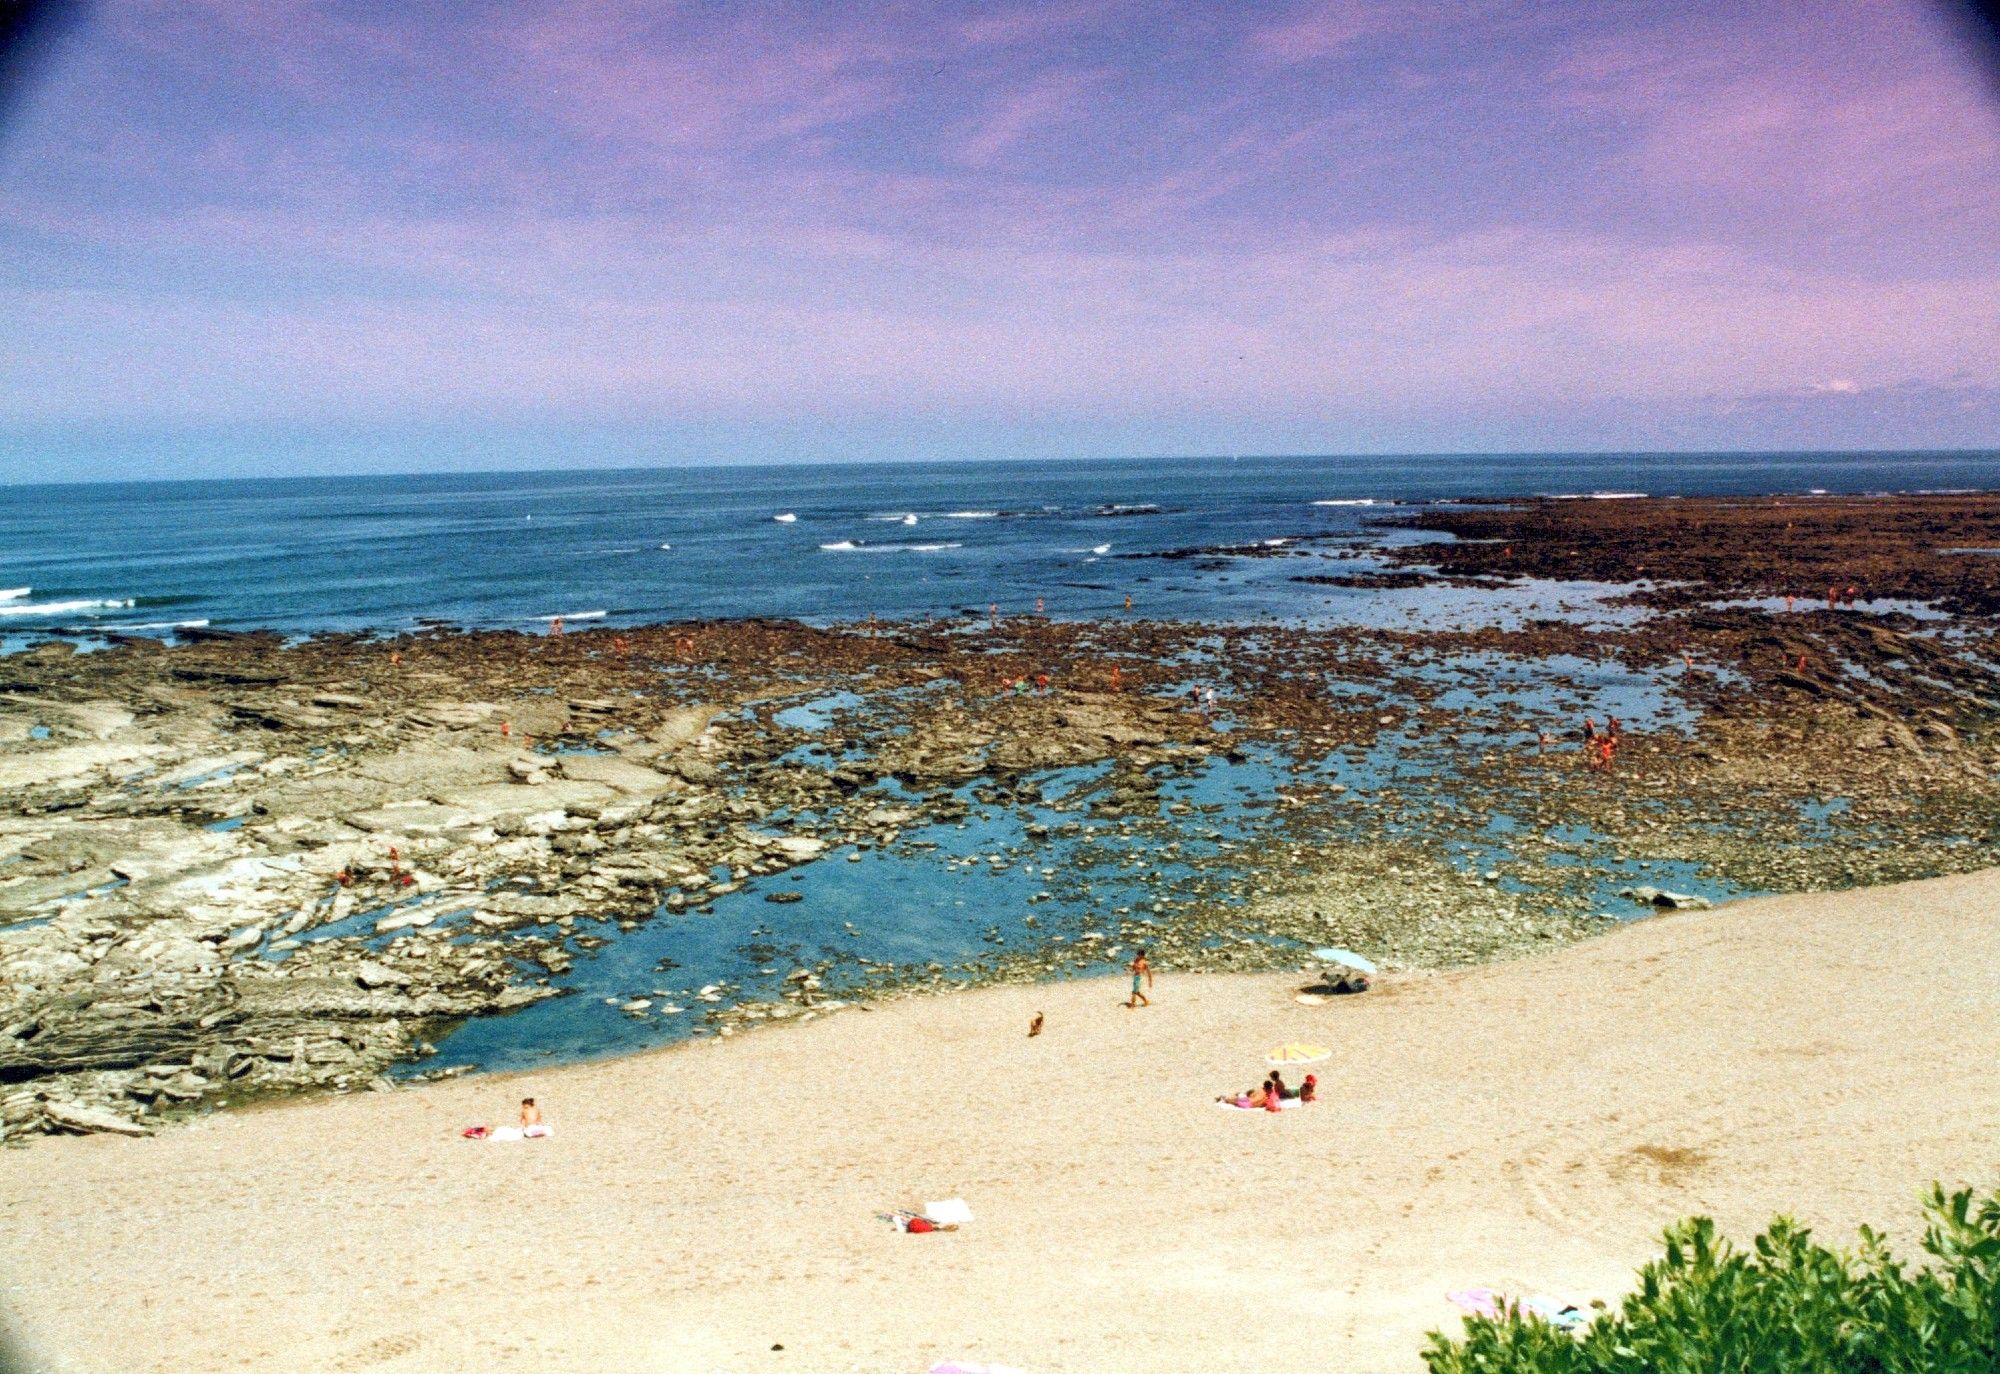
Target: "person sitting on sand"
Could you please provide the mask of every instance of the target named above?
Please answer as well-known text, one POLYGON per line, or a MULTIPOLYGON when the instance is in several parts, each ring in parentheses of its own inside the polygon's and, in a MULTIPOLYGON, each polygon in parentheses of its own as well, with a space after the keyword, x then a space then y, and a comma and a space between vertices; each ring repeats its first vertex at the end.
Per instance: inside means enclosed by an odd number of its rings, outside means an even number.
POLYGON ((1271 1086, 1278 1091, 1279 1095, 1284 1099, 1293 1099, 1298 1096, 1298 1092, 1286 1086, 1283 1081, 1279 1071, 1273 1070, 1270 1079, 1271 1086))
POLYGON ((1045 1012, 1038 1011, 1031 1020, 1028 1036, 1032 1038, 1039 1036, 1044 1028, 1045 1012))
POLYGON ((534 1098, 530 1097, 522 1099, 519 1116, 519 1126, 523 1138, 539 1138, 549 1135, 550 1131, 534 1098))
POLYGON ((1298 1101, 1302 1104, 1308 1104, 1316 1101, 1316 1076, 1308 1074, 1304 1079, 1298 1094, 1298 1101))

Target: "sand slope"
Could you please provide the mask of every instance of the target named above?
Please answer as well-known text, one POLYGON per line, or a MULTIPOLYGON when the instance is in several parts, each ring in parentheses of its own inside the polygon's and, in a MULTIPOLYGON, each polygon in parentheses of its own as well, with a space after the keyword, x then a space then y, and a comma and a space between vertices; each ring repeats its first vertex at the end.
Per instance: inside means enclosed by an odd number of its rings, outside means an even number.
POLYGON ((0 1155, 0 1271, 6 1298, 50 1369, 915 1371, 951 1354, 1051 1370, 1413 1370, 1424 1330, 1456 1321, 1442 1294, 1461 1285, 1614 1299, 1667 1221, 1705 1210, 1743 1237, 1781 1208, 1847 1239, 1855 1222, 1912 1223, 1917 1189, 1932 1178, 2000 1184, 2000 871, 1869 891, 1759 901, 1708 914, 1661 918, 1544 959, 1401 983, 1317 1009, 1292 1004, 1293 978, 1162 975, 1157 1007, 1128 1014, 1111 982, 966 993, 623 1061, 223 1116, 149 1140, 63 1139, 0 1155), (1335 1044, 1330 1103, 1276 1117, 1218 1111, 1213 1093, 1257 1078, 1262 1047, 1299 1036, 1335 1044), (958 1194, 978 1217, 960 1234, 906 1238, 874 1218, 890 1206, 958 1194), (502 1120, 532 1090, 560 1133, 542 1144, 476 1145, 454 1138, 469 1120, 502 1120), (1050 1017, 1041 1040, 1022 1036, 1035 1007, 1050 1017))

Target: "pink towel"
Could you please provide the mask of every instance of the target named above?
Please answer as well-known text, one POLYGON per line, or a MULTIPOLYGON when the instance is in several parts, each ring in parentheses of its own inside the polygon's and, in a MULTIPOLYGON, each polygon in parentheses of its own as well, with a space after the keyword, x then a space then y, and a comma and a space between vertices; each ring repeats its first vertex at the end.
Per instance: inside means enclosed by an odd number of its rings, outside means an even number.
POLYGON ((1451 1292, 1446 1295, 1451 1302, 1465 1312, 1489 1318, 1496 1318, 1500 1315, 1495 1291, 1489 1288, 1477 1288, 1451 1292))

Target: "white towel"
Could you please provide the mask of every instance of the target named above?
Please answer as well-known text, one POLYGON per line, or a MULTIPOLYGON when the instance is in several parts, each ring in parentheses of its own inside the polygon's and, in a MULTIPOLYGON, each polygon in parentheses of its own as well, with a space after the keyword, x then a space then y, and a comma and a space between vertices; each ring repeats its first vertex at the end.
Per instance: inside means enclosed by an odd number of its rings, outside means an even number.
POLYGON ((968 1224, 973 1218, 968 1205, 963 1199, 953 1198, 942 1201, 926 1202, 924 1212, 925 1218, 938 1225, 968 1224))

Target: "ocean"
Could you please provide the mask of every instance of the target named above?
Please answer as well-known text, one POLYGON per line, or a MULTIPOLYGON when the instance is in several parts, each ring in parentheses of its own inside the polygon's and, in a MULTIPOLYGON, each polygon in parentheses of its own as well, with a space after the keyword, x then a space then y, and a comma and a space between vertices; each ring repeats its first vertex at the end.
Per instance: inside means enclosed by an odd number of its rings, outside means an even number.
POLYGON ((1256 458, 734 467, 0 486, 0 648, 17 649, 53 633, 169 633, 174 625, 395 633, 434 624, 535 630, 558 614, 576 625, 751 616, 792 617, 815 623, 1029 609, 1037 598, 1056 617, 1093 616, 1132 595, 1144 615, 1199 620, 1366 618, 1368 593, 1307 593, 1268 570, 1245 566, 1222 575, 1188 562, 1124 556, 1309 535, 1354 535, 1397 503, 1545 494, 1710 495, 1963 489, 2000 484, 2000 452, 1256 458))

